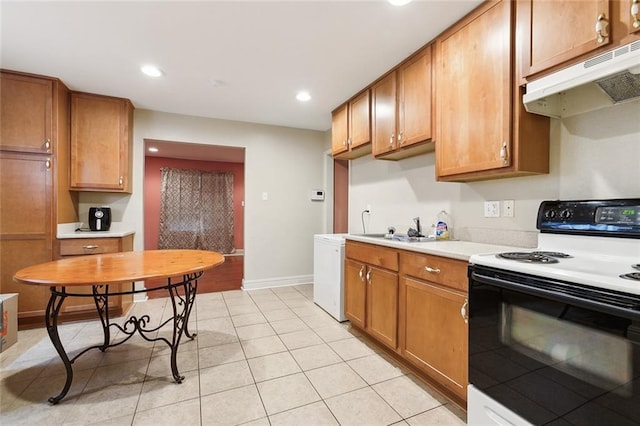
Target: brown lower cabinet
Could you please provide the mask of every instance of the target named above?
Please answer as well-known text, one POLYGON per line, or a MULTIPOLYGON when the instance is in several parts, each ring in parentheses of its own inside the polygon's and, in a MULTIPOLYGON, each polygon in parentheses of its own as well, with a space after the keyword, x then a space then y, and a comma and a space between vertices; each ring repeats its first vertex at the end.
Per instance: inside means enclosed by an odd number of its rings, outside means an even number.
POLYGON ((404 296, 402 301, 404 318, 402 354, 405 358, 433 379, 462 399, 466 401, 466 389, 468 381, 467 361, 468 357, 467 334, 467 326, 460 310, 466 305, 467 296, 442 286, 405 276, 401 279, 404 296))
MULTIPOLYGON (((62 259, 73 256, 113 253, 133 250, 133 234, 123 237, 58 239, 58 258, 62 259)), ((94 318, 98 317, 93 298, 89 297, 68 297, 64 302, 61 313, 61 319, 72 320, 94 318)), ((127 312, 133 302, 133 294, 109 297, 109 316, 120 316, 127 312)), ((67 292, 81 294, 92 294, 92 287, 88 286, 67 288, 67 292)), ((130 290, 133 282, 119 285, 109 285, 109 291, 114 293, 123 290, 130 290)))
POLYGON ((398 293, 398 255, 397 251, 373 245, 349 242, 346 246, 345 275, 345 315, 353 324, 367 332, 369 335, 393 350, 397 349, 398 293))
POLYGON ((468 332, 466 319, 467 297, 467 262, 460 260, 385 247, 348 240, 346 244, 345 275, 345 313, 351 324, 379 343, 395 358, 462 407, 466 407, 466 389, 468 382, 468 332))

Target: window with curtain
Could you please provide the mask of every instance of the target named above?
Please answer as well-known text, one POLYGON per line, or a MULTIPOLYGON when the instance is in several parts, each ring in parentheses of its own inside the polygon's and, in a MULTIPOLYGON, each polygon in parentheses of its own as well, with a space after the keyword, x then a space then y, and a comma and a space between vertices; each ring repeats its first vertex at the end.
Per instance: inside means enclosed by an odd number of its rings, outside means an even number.
POLYGON ((161 190, 160 223, 158 249, 196 249, 209 250, 225 253, 235 252, 234 239, 233 178, 233 174, 228 172, 211 172, 163 167, 161 171, 161 190))

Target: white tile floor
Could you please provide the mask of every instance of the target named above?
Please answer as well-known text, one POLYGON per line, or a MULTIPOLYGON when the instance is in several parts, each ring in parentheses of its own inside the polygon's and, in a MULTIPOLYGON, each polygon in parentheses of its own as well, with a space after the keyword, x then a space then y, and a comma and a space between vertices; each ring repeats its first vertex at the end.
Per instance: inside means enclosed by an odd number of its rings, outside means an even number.
MULTIPOLYGON (((71 425, 90 424, 113 425, 341 425, 459 425, 465 423, 465 413, 361 340, 347 323, 339 324, 312 302, 312 285, 296 286, 245 292, 233 291, 198 295, 190 326, 197 334, 195 340, 183 340, 178 355, 179 370, 186 377, 182 384, 174 383, 170 372, 168 347, 162 342, 151 343, 137 337, 104 353, 97 350, 86 353, 75 362, 73 386, 65 399, 55 407, 47 404, 47 398, 58 393, 64 382, 64 369, 44 329, 21 331, 16 345, 0 355, 0 421, 1 425, 71 425)), ((73 354, 88 344, 98 343, 101 332, 97 321, 62 324, 61 335, 68 352, 73 354)), ((135 305, 132 315, 150 314, 151 319, 167 318, 171 309, 168 299, 155 299, 135 305)))

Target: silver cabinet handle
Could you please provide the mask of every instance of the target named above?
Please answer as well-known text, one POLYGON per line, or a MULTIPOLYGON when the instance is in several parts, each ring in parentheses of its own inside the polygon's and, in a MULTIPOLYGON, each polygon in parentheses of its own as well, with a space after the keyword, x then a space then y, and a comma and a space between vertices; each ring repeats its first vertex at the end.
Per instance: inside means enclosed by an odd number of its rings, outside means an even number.
POLYGON ((393 133, 390 137, 389 142, 390 145, 393 145, 394 137, 393 133))
POLYGON ((601 13, 598 17, 595 26, 595 30, 597 37, 597 42, 600 44, 604 43, 604 42, 609 35, 608 32, 605 32, 605 26, 609 24, 605 14, 601 13))
POLYGON ((119 179, 119 186, 122 187, 123 187, 123 184, 124 180, 123 176, 120 176, 119 179))
POLYGON ((352 144, 351 138, 348 138, 347 141, 347 146, 351 146, 352 144))
POLYGON ((634 28, 640 28, 640 20, 638 15, 640 14, 640 0, 633 0, 631 7, 630 13, 634 20, 632 24, 634 28))
POLYGON ((371 278, 370 274, 371 276, 371 272, 370 268, 367 272, 366 277, 367 282, 371 285, 372 283, 371 278))
POLYGON ((46 169, 50 169, 52 164, 50 159, 47 159, 45 162, 45 167, 46 169))
POLYGON ((439 273, 442 271, 438 268, 434 268, 427 266, 425 266, 424 270, 430 273, 439 273))
POLYGON ((501 147, 499 155, 503 162, 503 165, 508 165, 508 150, 506 141, 503 141, 502 147, 501 147))
POLYGON ((84 249, 91 250, 96 249, 100 246, 97 245, 85 245, 81 247, 84 249))
POLYGON ((468 299, 465 299, 465 300, 461 308, 460 313, 466 325, 467 323, 468 325, 468 318, 467 311, 468 303, 468 299))
POLYGON ((403 143, 403 132, 400 132, 397 139, 399 144, 402 145, 403 143))
POLYGON ((359 273, 359 278, 362 280, 360 281, 364 281, 364 274, 365 266, 363 265, 360 270, 359 273))
POLYGON ((44 147, 47 151, 50 150, 51 145, 50 140, 48 137, 45 141, 44 146, 44 147))

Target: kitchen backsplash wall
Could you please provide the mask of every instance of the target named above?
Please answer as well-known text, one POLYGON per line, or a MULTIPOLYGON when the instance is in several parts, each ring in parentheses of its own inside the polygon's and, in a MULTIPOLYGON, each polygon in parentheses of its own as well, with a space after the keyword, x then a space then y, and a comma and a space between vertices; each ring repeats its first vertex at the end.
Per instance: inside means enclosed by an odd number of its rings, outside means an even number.
POLYGON ((391 225, 404 233, 413 223, 412 218, 419 216, 424 227, 428 228, 435 221, 439 211, 444 209, 451 213, 455 237, 474 241, 529 246, 535 246, 537 235, 535 224, 538 205, 544 199, 580 199, 640 197, 640 100, 630 103, 561 120, 552 120, 550 174, 544 175, 468 183, 435 182, 435 159, 432 153, 396 162, 387 162, 364 157, 351 162, 349 196, 349 231, 356 233, 363 232, 362 217, 367 232, 383 232, 391 225), (515 217, 483 218, 483 203, 488 200, 515 200, 515 217), (372 209, 370 214, 360 214, 368 205, 372 209))

